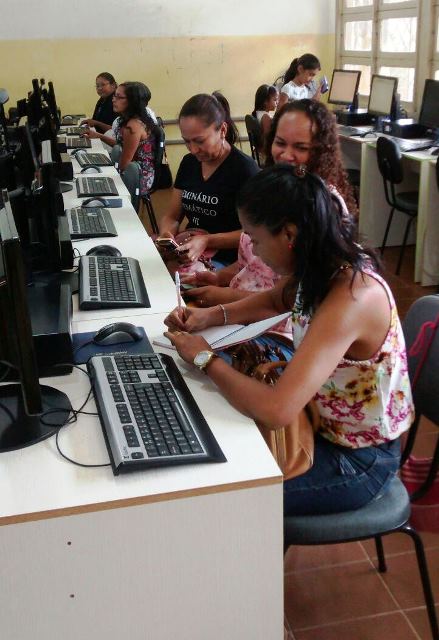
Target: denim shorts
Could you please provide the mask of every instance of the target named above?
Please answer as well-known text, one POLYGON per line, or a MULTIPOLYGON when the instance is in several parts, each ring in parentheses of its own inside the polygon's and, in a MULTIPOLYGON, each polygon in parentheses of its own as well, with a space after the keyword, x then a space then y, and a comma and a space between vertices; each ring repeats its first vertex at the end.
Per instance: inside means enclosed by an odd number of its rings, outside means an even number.
POLYGON ((391 480, 399 470, 400 454, 400 438, 381 445, 353 449, 334 444, 317 433, 315 441, 314 464, 310 470, 302 475, 284 482, 284 515, 312 515, 334 513, 356 509, 381 496, 391 480))

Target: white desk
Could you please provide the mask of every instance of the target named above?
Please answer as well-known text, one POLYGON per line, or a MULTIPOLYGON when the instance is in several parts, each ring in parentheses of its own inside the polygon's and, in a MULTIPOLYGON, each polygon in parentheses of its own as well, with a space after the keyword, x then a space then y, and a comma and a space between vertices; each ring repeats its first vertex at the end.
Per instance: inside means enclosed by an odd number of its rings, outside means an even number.
MULTIPOLYGON (((427 151, 403 153, 404 179, 398 191, 419 190, 418 216, 416 226, 412 225, 408 243, 416 243, 416 252, 414 280, 425 286, 439 284, 439 259, 438 255, 439 237, 439 193, 436 182, 435 169, 436 158, 427 151)), ((346 168, 359 168, 361 172, 359 225, 360 237, 373 247, 381 246, 390 209, 385 199, 382 177, 378 168, 376 156, 376 139, 339 136, 344 160, 346 168)), ((401 244, 407 219, 405 215, 395 212, 387 242, 389 246, 401 244)))
MULTIPOLYGON (((2 638, 9 640, 85 639, 108 640, 169 640, 174 637, 195 640, 280 640, 283 636, 283 530, 282 476, 254 423, 231 408, 204 374, 186 365, 171 351, 181 367, 187 382, 226 457, 228 462, 151 470, 114 478, 111 468, 81 468, 66 461, 57 453, 54 437, 19 451, 0 454, 0 580, 3 587, 0 626, 2 638)), ((140 260, 153 308, 140 310, 74 312, 73 332, 96 331, 110 315, 143 326, 150 337, 162 332, 164 316, 175 304, 175 288, 156 250, 132 209, 112 209, 120 236, 110 241, 140 260)), ((101 464, 109 461, 98 418, 81 414, 77 423, 60 431, 60 446, 67 455, 84 464, 101 464)), ((89 390, 88 377, 75 369, 73 375, 41 381, 64 390, 75 409, 81 405, 89 390)), ((97 241, 77 242, 82 251, 97 241)), ((93 413, 95 407, 92 399, 84 409, 93 413)))

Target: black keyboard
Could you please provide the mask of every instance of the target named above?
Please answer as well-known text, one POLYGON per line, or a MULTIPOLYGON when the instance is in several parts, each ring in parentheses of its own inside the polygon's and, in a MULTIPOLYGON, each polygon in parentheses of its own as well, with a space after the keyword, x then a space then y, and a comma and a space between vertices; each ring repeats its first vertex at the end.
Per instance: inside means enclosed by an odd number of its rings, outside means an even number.
POLYGON ((87 148, 91 148, 91 140, 87 138, 79 137, 66 137, 65 139, 66 149, 87 148))
POLYGON ((227 461, 172 358, 168 355, 152 353, 137 355, 101 355, 91 358, 87 365, 93 381, 93 391, 114 474, 157 467, 209 462, 225 462, 227 461))
POLYGON ((373 127, 370 126, 358 127, 343 125, 338 125, 338 133, 342 135, 349 136, 362 136, 373 131, 373 127))
POLYGON ((79 288, 79 306, 80 310, 138 307, 151 307, 146 290, 138 261, 132 258, 108 256, 81 256, 79 264, 79 273, 80 277, 79 288))
POLYGON ((70 233, 72 239, 83 238, 114 237, 118 235, 110 213, 107 209, 99 207, 88 207, 86 208, 79 208, 66 210, 70 233))
POLYGON ((68 127, 64 129, 61 133, 65 135, 72 136, 81 136, 84 132, 86 129, 83 127, 77 127, 71 126, 73 127, 68 127))
POLYGON ((119 195, 113 179, 108 177, 77 177, 76 182, 76 188, 78 197, 115 195, 119 195))
POLYGON ((101 153, 88 153, 84 151, 75 155, 75 159, 77 160, 81 167, 85 167, 90 165, 101 166, 112 166, 111 160, 105 154, 101 153))

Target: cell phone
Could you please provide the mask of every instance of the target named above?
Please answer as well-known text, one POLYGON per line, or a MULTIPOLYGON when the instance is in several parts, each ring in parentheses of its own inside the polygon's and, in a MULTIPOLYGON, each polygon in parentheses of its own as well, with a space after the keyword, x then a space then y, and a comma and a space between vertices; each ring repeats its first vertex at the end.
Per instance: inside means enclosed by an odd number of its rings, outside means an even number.
POLYGON ((193 284, 183 283, 182 282, 180 287, 183 292, 186 291, 190 290, 197 287, 197 285, 193 284))
POLYGON ((169 251, 175 251, 179 245, 177 243, 174 239, 166 237, 160 237, 155 240, 155 244, 160 248, 165 249, 169 251))
POLYGON ((320 83, 321 88, 321 92, 322 94, 327 92, 329 89, 329 85, 328 80, 326 76, 323 76, 320 83))

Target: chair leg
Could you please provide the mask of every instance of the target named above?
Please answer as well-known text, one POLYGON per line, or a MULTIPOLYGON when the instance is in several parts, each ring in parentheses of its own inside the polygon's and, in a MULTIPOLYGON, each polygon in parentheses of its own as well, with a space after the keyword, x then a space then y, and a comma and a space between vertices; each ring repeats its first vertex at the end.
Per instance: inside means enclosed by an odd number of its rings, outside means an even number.
POLYGON ((393 207, 390 212, 385 232, 381 248, 381 255, 383 255, 387 240, 388 235, 392 221, 395 209, 393 207))
POLYGON ((387 571, 387 566, 385 560, 383 545, 381 536, 376 536, 375 538, 375 542, 377 554, 378 562, 378 568, 379 572, 383 573, 387 571))
POLYGON ((436 478, 439 468, 439 441, 438 439, 435 449, 430 467, 427 478, 421 486, 410 497, 412 503, 418 500, 424 496, 428 491, 431 487, 436 478))
POLYGON ((402 261, 405 250, 407 240, 409 231, 411 226, 411 224, 414 218, 410 217, 407 223, 404 235, 403 242, 401 249, 399 258, 396 270, 396 275, 399 275, 402 263, 402 261))
POLYGON ((154 234, 158 234, 159 230, 152 203, 151 198, 149 195, 143 199, 146 207, 152 231, 154 234))
POLYGON ((415 529, 414 529, 408 524, 406 524, 398 530, 405 533, 411 537, 414 543, 424 595, 433 640, 439 640, 439 628, 436 613, 434 599, 425 555, 424 546, 421 538, 415 529))

